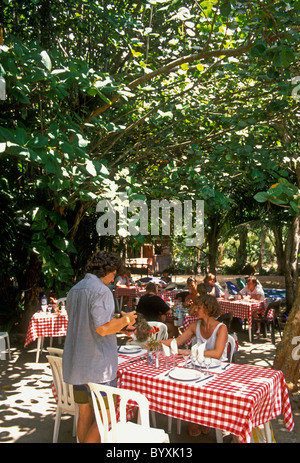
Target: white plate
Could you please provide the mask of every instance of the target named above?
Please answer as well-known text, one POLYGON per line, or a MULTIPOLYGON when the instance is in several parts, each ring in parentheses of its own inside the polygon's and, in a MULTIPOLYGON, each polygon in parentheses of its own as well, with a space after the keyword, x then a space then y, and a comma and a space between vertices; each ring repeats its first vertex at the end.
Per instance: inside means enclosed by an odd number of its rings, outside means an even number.
POLYGON ((141 347, 137 346, 121 346, 119 349, 119 353, 126 354, 131 354, 140 352, 142 350, 141 347))
POLYGON ((201 377, 201 372, 192 369, 182 368, 176 368, 170 372, 169 375, 170 378, 185 381, 191 381, 197 379, 201 377))

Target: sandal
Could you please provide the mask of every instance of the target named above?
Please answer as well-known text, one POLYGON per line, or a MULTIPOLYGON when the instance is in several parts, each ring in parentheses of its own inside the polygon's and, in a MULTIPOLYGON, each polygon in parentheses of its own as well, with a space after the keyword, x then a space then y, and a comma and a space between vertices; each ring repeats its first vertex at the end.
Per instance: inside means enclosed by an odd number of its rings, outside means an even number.
POLYGON ((200 436, 201 432, 201 426, 197 424, 193 423, 190 423, 188 427, 188 432, 191 437, 195 437, 200 436))

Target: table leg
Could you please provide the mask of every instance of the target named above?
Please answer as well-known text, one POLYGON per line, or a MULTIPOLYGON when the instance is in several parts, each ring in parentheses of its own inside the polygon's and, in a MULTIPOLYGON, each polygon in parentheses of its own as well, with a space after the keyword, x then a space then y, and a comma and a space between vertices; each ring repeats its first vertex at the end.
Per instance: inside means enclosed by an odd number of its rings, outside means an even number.
POLYGON ((249 338, 249 342, 252 342, 252 328, 249 324, 248 328, 249 338))
POLYGON ((120 298, 116 298, 117 312, 120 313, 123 305, 123 296, 118 297, 120 298))
POLYGON ((39 362, 39 358, 40 352, 42 348, 44 339, 44 337, 38 337, 37 342, 37 346, 36 359, 36 363, 38 363, 39 362))
POLYGON ((270 422, 266 422, 268 423, 264 423, 264 428, 266 440, 267 443, 272 443, 272 435, 270 426, 270 422))
POLYGON ((0 338, 0 359, 2 360, 6 360, 6 347, 5 340, 4 338, 0 338))

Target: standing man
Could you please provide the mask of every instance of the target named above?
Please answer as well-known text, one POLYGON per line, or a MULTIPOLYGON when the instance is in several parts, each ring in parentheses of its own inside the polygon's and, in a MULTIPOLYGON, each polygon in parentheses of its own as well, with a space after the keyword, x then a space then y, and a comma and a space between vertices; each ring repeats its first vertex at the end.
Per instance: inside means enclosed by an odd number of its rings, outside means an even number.
POLYGON ((134 324, 136 317, 135 312, 122 313, 120 318, 113 318, 115 306, 112 292, 107 286, 112 282, 123 266, 122 260, 116 254, 105 252, 98 252, 87 265, 85 277, 74 286, 68 293, 66 304, 69 319, 63 357, 63 377, 65 382, 73 385, 75 402, 78 404, 79 414, 77 429, 78 442, 99 442, 99 434, 96 422, 94 420, 94 415, 88 382, 101 383, 108 385, 117 386, 116 380, 118 361, 116 333, 122 330, 125 326, 134 324))

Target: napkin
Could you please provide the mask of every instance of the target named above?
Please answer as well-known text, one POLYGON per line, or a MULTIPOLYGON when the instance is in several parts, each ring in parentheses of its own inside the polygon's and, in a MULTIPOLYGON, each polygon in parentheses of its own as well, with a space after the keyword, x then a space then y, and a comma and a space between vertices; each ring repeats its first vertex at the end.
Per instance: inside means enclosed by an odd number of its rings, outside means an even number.
POLYGON ((165 356, 170 356, 170 348, 167 346, 163 344, 162 345, 163 352, 165 356))
POLYGON ((170 346, 171 354, 177 354, 178 352, 178 348, 177 343, 175 339, 174 338, 171 342, 170 346))
POLYGON ((201 343, 203 344, 198 345, 198 349, 197 356, 198 362, 203 362, 204 358, 204 352, 206 347, 206 343, 201 343))
POLYGON ((198 344, 194 344, 191 349, 191 357, 193 358, 197 358, 198 352, 198 344))

